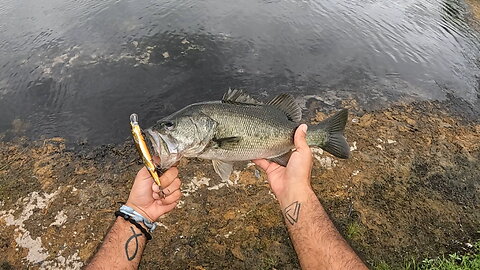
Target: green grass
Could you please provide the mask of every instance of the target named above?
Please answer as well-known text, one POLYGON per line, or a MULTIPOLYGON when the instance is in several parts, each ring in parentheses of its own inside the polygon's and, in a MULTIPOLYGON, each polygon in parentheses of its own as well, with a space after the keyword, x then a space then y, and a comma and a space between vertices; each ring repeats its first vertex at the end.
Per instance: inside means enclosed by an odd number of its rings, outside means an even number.
POLYGON ((354 222, 349 224, 348 223, 346 230, 346 234, 347 238, 352 239, 356 238, 357 236, 361 236, 362 234, 362 228, 360 224, 356 222, 354 222))
MULTIPOLYGON (((473 253, 463 255, 459 255, 455 253, 447 255, 433 259, 426 259, 420 262, 414 261, 416 260, 406 261, 400 269, 411 270, 480 270, 480 241, 475 244, 473 253)), ((390 267, 386 262, 381 262, 376 265, 374 269, 379 270, 383 270, 398 269, 390 267)))

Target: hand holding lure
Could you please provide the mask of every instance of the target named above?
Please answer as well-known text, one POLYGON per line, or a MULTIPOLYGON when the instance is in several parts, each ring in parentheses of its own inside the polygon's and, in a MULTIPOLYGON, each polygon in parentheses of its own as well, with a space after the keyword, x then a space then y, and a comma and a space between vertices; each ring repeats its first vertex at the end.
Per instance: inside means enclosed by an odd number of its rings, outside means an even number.
POLYGON ((138 123, 138 115, 133 113, 130 117, 131 130, 134 141, 138 151, 147 169, 157 185, 161 187, 160 177, 154 162, 146 143, 141 129, 138 123))

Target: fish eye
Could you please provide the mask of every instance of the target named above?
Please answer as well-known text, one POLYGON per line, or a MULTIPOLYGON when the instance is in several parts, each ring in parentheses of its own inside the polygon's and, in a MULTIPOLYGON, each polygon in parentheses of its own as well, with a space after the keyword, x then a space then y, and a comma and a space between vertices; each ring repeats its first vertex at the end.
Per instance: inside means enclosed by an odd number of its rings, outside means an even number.
POLYGON ((167 128, 165 129, 172 130, 174 127, 174 123, 171 121, 166 121, 162 124, 167 128))

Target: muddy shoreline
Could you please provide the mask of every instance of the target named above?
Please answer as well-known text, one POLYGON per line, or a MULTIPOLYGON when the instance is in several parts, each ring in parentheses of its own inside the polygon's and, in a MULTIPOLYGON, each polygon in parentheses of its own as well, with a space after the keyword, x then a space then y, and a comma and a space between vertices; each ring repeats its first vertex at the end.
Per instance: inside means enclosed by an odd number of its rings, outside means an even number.
MULTIPOLYGON (((368 111, 359 109, 354 99, 338 105, 351 108, 351 112, 346 134, 352 150, 352 157, 348 160, 340 160, 316 150, 312 186, 339 230, 368 264, 374 266, 383 262, 397 267, 410 258, 421 259, 452 252, 468 252, 473 242, 480 240, 480 124, 477 112, 457 99, 446 102, 417 102, 368 111)), ((126 198, 136 172, 141 165, 131 141, 120 144, 92 148, 84 146, 67 147, 62 137, 33 141, 18 137, 14 142, 0 142, 0 250, 4 255, 0 260, 0 268, 80 268, 93 253, 113 220, 113 212, 126 198)), ((142 269, 298 269, 299 265, 285 229, 279 208, 265 181, 265 176, 250 163, 236 164, 236 177, 232 178, 234 185, 226 186, 213 172, 210 162, 194 159, 182 161, 179 166, 184 194, 180 208, 160 220, 160 225, 147 249, 142 262, 142 269)), ((311 100, 306 104, 310 112, 303 117, 310 122, 319 121, 325 117, 318 100, 311 100)))

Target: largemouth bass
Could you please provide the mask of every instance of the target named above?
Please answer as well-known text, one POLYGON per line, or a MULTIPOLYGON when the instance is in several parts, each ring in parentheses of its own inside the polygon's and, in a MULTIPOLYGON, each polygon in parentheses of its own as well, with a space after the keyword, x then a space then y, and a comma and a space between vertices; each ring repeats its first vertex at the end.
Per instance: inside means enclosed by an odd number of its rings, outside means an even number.
MULTIPOLYGON (((265 104, 255 100, 241 90, 229 90, 220 101, 204 102, 192 104, 158 121, 150 128, 145 130, 153 151, 161 160, 159 165, 161 169, 169 168, 183 157, 194 157, 212 160, 215 172, 225 181, 229 180, 230 175, 233 169, 233 162, 265 158, 286 166, 294 147, 293 137, 296 129, 300 124, 302 114, 301 109, 290 94, 281 94, 265 104)), ((348 111, 344 109, 309 129, 307 136, 307 144, 312 147, 319 147, 339 158, 348 158, 350 149, 344 137, 344 130, 348 116, 348 111)))

